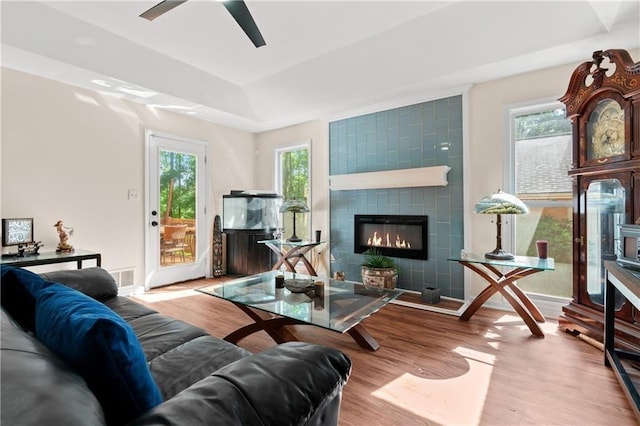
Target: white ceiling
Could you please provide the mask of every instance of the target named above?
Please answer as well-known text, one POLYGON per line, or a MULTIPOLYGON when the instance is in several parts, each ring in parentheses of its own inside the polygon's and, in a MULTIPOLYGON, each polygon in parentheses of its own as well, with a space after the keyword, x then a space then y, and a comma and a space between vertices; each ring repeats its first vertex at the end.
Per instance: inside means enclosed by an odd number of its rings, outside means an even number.
POLYGON ((593 51, 612 48, 633 49, 640 48, 640 0, 630 1, 317 1, 250 1, 246 2, 268 45, 256 49, 221 3, 211 0, 190 0, 151 22, 138 15, 160 1, 1 1, 2 65, 82 87, 114 94, 132 100, 254 132, 277 128, 322 117, 331 118, 399 99, 428 99, 432 94, 550 66, 587 60, 593 51))

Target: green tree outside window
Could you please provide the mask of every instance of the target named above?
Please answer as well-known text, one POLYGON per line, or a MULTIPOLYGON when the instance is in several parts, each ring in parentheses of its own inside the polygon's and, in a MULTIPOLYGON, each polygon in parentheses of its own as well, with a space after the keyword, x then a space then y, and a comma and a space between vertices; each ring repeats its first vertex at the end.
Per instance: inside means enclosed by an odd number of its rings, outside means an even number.
POLYGON ((160 156, 160 167, 161 171, 160 180, 160 209, 161 217, 166 221, 167 217, 185 219, 194 219, 196 211, 196 155, 178 153, 169 151, 161 151, 160 156))
MULTIPOLYGON (((305 147, 300 149, 295 149, 281 152, 279 156, 279 164, 281 188, 281 193, 284 200, 302 200, 309 206, 309 184, 310 180, 309 167, 309 149, 305 147)), ((309 238, 310 233, 309 214, 298 214, 296 218, 296 231, 297 235, 304 239, 309 238)), ((291 214, 283 214, 283 226, 285 230, 285 235, 290 236, 293 228, 291 214)))

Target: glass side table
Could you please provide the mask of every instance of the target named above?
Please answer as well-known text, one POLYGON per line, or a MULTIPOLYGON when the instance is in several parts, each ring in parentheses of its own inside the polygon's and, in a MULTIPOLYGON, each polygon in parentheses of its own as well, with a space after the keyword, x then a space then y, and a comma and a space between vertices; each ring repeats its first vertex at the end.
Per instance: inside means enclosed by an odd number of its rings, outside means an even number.
POLYGON ((297 242, 291 242, 284 239, 275 239, 271 240, 260 240, 258 243, 264 244, 275 253, 279 258, 272 268, 272 270, 277 270, 284 264, 288 272, 296 272, 295 265, 300 259, 302 261, 310 276, 317 276, 317 273, 305 255, 316 246, 325 243, 325 241, 320 241, 318 242, 305 240, 297 242))
POLYGON ((529 297, 517 286, 516 281, 530 275, 548 270, 554 270, 554 258, 541 259, 537 257, 517 256, 513 259, 506 260, 489 259, 473 253, 469 253, 464 256, 450 257, 448 261, 457 261, 465 267, 473 271, 488 282, 488 286, 474 299, 460 316, 460 320, 468 321, 479 308, 492 296, 498 292, 506 299, 528 326, 532 334, 538 337, 545 337, 537 322, 545 323, 545 318, 529 297))

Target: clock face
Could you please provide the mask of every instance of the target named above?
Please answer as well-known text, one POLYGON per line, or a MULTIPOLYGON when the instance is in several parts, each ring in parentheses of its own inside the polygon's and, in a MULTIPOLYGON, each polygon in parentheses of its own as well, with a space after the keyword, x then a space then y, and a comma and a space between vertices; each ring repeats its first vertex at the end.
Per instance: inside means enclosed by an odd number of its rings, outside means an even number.
POLYGON ((625 134, 624 111, 616 100, 606 99, 598 103, 598 104, 591 114, 589 120, 587 127, 587 134, 589 146, 587 148, 588 159, 593 160, 601 159, 625 154, 625 134))

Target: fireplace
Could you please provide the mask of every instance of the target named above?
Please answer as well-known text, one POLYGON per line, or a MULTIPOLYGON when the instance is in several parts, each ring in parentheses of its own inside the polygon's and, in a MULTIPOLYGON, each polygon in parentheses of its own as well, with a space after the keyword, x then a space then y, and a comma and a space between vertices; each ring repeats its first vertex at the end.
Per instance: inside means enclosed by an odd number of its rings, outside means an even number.
POLYGON ((385 256, 428 260, 427 244, 428 234, 428 217, 411 215, 354 215, 354 253, 362 253, 372 247, 377 249, 385 256))

